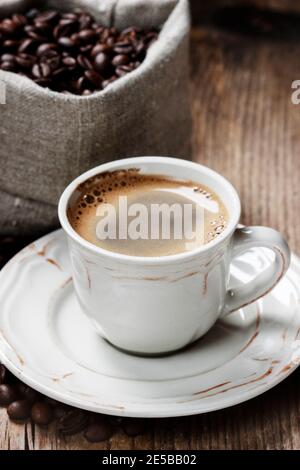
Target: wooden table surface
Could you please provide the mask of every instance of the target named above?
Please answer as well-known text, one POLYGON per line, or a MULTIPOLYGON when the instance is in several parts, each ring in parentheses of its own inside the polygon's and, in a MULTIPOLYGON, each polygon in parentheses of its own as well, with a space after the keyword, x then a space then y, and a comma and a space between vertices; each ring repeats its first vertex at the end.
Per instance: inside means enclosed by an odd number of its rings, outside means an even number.
MULTIPOLYGON (((300 107, 291 103, 291 82, 300 78, 300 26, 299 37, 270 37, 266 34, 260 37, 229 32, 213 26, 204 26, 196 22, 191 35, 191 55, 192 59, 191 82, 192 110, 194 123, 193 140, 193 159, 220 172, 232 182, 240 193, 243 205, 242 223, 269 225, 284 233, 294 251, 300 253, 300 225, 297 218, 300 214, 300 107)), ((0 409, 0 449, 186 449, 300 449, 300 369, 274 389, 248 402, 225 410, 192 417, 154 420, 149 421, 149 431, 142 436, 133 439, 120 432, 109 441, 99 444, 88 444, 81 435, 65 438, 59 437, 54 424, 46 430, 32 425, 18 425, 8 421, 5 409, 0 409)))

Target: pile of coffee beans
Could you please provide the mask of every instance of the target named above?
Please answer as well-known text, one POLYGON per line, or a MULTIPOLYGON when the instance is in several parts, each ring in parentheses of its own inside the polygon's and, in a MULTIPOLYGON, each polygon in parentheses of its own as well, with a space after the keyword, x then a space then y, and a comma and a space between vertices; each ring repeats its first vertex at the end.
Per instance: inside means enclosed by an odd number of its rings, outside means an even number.
POLYGON ((15 422, 21 423, 30 420, 35 424, 41 426, 46 426, 56 420, 58 432, 64 436, 71 436, 82 432, 86 440, 92 443, 104 441, 109 439, 121 428, 128 436, 133 437, 142 434, 146 431, 146 424, 145 420, 124 418, 116 418, 89 412, 68 406, 42 395, 20 381, 7 370, 4 365, 0 364, 0 407, 6 407, 9 418, 15 422))
POLYGON ((0 20, 0 69, 27 76, 40 86, 49 88, 54 91, 85 96, 105 88, 114 81, 139 67, 145 58, 148 48, 158 38, 158 32, 153 29, 147 31, 133 26, 122 31, 102 26, 87 12, 81 9, 75 9, 70 12, 61 12, 56 10, 46 11, 32 9, 25 14, 14 14, 7 18, 0 20))

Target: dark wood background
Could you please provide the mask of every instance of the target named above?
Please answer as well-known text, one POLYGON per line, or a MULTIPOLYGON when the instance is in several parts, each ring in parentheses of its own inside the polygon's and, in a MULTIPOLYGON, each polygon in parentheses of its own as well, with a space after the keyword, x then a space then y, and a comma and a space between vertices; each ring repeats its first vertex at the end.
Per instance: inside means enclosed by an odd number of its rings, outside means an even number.
MULTIPOLYGON (((240 193, 243 205, 242 223, 269 225, 284 233, 294 251, 300 253, 300 226, 298 219, 300 212, 300 107, 291 103, 291 82, 300 78, 300 3, 293 0, 255 0, 244 2, 218 0, 207 2, 196 0, 192 2, 193 12, 193 27, 191 35, 191 92, 194 127, 193 136, 193 159, 211 167, 220 172, 232 182, 240 193), (257 6, 263 7, 264 11, 258 10, 257 6)), ((120 432, 109 441, 101 444, 88 444, 81 435, 67 438, 59 437, 54 424, 48 429, 14 424, 8 421, 5 409, 0 411, 0 449, 250 449, 300 449, 300 371, 296 371, 290 378, 267 393, 246 403, 221 411, 192 417, 149 421, 148 433, 134 439, 120 432)))

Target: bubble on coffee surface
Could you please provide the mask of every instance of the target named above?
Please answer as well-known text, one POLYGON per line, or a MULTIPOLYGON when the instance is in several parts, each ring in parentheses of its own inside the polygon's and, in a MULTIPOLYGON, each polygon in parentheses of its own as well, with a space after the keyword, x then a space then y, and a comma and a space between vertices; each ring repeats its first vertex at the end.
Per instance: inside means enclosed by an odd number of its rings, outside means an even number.
POLYGON ((207 242, 211 241, 217 237, 217 236, 223 232, 227 225, 227 222, 224 216, 225 215, 220 215, 219 217, 215 219, 210 221, 211 229, 211 230, 207 235, 207 242))
POLYGON ((78 186, 79 195, 68 212, 70 223, 78 234, 93 244, 109 250, 131 255, 142 256, 157 256, 168 255, 186 251, 185 244, 186 240, 168 240, 168 245, 165 241, 147 240, 133 240, 129 241, 119 240, 119 245, 111 245, 105 240, 99 240, 95 234, 95 221, 100 218, 96 216, 98 207, 105 204, 111 204, 117 207, 119 197, 127 195, 131 202, 148 203, 150 199, 158 194, 170 204, 180 201, 182 205, 187 202, 197 205, 201 205, 205 209, 204 226, 204 238, 199 246, 211 241, 223 232, 226 227, 228 219, 228 214, 224 205, 217 195, 207 187, 191 181, 181 181, 158 175, 142 174, 138 169, 132 168, 131 169, 106 172, 95 176, 78 186))
MULTIPOLYGON (((78 186, 78 190, 82 192, 76 204, 76 216, 80 216, 81 209, 91 209, 97 202, 96 207, 100 204, 111 203, 111 197, 110 193, 119 194, 120 191, 125 195, 128 189, 134 188, 137 178, 138 170, 134 169, 130 169, 125 171, 118 170, 116 171, 103 173, 91 178, 84 183, 78 186)), ((138 178, 142 178, 140 174, 138 178)), ((154 178, 150 179, 154 181, 154 178)))

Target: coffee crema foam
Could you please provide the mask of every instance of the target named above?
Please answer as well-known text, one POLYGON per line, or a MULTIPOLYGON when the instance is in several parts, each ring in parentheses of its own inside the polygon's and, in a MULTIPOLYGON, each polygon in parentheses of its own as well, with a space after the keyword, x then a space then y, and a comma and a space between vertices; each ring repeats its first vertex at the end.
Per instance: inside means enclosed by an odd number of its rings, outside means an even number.
MULTIPOLYGON (((136 169, 128 169, 102 173, 91 178, 77 187, 78 196, 72 202, 68 210, 68 218, 74 230, 83 238, 94 245, 113 252, 134 256, 144 256, 148 257, 172 255, 192 250, 209 242, 217 237, 226 228, 228 221, 228 211, 218 196, 206 186, 190 181, 182 181, 154 174, 142 174, 136 169), (177 221, 177 228, 184 223, 184 211, 185 205, 190 205, 193 217, 192 227, 196 234, 196 214, 200 207, 203 213, 202 236, 194 240, 186 238, 183 226, 181 239, 176 238, 176 216, 171 211, 170 224, 170 239, 163 239, 163 233, 160 226, 158 239, 152 239, 150 227, 151 223, 150 214, 153 204, 160 205, 165 204, 169 206, 176 205, 182 209, 183 218, 177 221), (118 218, 119 214, 119 200, 126 195, 128 208, 135 204, 141 204, 147 208, 147 215, 142 222, 146 222, 148 237, 143 239, 119 238, 120 223, 118 218), (97 225, 101 219, 98 211, 105 208, 107 204, 113 205, 117 218, 115 239, 100 239, 97 235, 97 225)), ((127 218, 127 224, 137 217, 129 216, 127 218)))

